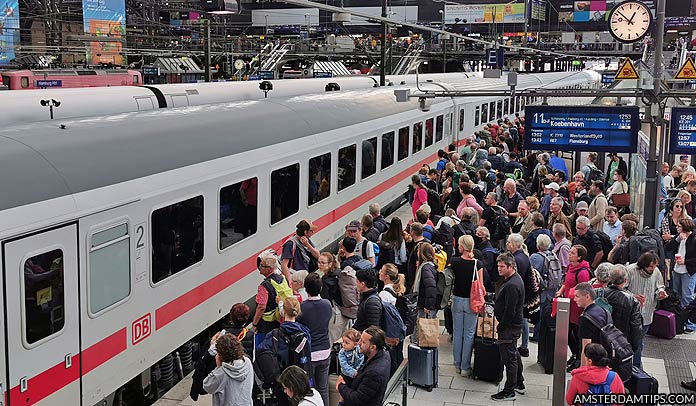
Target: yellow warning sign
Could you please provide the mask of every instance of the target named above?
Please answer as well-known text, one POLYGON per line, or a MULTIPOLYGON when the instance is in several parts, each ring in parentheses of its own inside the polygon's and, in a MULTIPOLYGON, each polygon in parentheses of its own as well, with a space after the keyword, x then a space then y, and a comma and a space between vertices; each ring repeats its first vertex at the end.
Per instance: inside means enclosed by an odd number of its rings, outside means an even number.
POLYGON ((632 79, 638 79, 640 78, 638 73, 630 58, 625 58, 623 62, 617 72, 615 76, 615 80, 632 79))
POLYGON ((691 79, 696 79, 696 66, 693 60, 690 56, 682 66, 674 77, 674 79, 680 79, 684 80, 691 79))

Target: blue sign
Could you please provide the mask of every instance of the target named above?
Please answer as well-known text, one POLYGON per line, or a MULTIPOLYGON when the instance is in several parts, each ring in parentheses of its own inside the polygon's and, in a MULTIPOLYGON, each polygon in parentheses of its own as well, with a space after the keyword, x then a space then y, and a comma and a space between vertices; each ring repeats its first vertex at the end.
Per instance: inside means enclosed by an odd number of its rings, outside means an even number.
POLYGON ((122 55, 122 43, 120 40, 125 37, 126 27, 126 13, 125 0, 82 0, 84 32, 95 37, 96 41, 90 42, 87 54, 87 59, 89 64, 110 63, 120 65, 124 63, 124 59, 122 55), (110 37, 107 41, 99 41, 97 37, 110 37))
POLYGON ((525 123, 527 128, 525 136, 525 148, 531 150, 570 151, 588 151, 633 153, 637 151, 637 137, 641 126, 638 107, 617 107, 595 106, 580 107, 560 106, 526 106, 525 111, 525 123))
POLYGON ((39 88, 56 87, 62 87, 62 80, 36 80, 35 83, 35 87, 39 88))
POLYGON ((489 49, 487 56, 487 64, 495 68, 502 68, 504 64, 504 54, 505 50, 501 48, 497 49, 489 49))
POLYGON ((274 72, 272 71, 258 71, 258 75, 261 80, 273 80, 274 78, 274 72))
POLYGON ((670 135, 669 154, 692 154, 696 153, 696 108, 692 107, 673 107, 671 115, 670 135))
POLYGON ((614 82, 615 80, 616 72, 604 72, 602 73, 601 82, 604 84, 610 84, 614 82))
POLYGON ((313 77, 316 78, 332 78, 333 76, 332 72, 314 71, 313 73, 313 77))
POLYGON ((146 75, 151 75, 158 76, 160 73, 160 71, 158 67, 149 66, 145 66, 144 68, 143 66, 143 74, 146 75))
POLYGON ((15 57, 15 46, 20 45, 19 8, 18 0, 10 0, 5 2, 5 5, 0 10, 0 65, 8 65, 15 57))
POLYGON ((261 80, 260 76, 255 74, 251 74, 253 75, 249 75, 248 78, 249 81, 260 80, 261 80))

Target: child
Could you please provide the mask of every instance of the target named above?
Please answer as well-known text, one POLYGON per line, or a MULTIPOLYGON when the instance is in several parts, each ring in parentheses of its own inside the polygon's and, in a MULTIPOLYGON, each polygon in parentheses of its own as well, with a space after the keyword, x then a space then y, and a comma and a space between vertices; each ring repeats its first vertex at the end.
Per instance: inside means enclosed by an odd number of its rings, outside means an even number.
MULTIPOLYGON (((350 328, 343 333, 342 340, 342 347, 338 355, 338 359, 340 367, 341 375, 347 385, 354 379, 357 374, 358 370, 362 365, 364 361, 364 356, 360 351, 358 344, 361 334, 356 329, 350 328)), ((338 406, 343 406, 343 399, 341 398, 338 403, 338 406)))
POLYGON ((360 333, 356 330, 351 328, 345 331, 342 337, 342 348, 339 353, 338 358, 341 370, 341 374, 346 382, 349 383, 357 374, 358 369, 361 367, 364 361, 364 355, 360 351, 358 344, 360 337, 360 333))

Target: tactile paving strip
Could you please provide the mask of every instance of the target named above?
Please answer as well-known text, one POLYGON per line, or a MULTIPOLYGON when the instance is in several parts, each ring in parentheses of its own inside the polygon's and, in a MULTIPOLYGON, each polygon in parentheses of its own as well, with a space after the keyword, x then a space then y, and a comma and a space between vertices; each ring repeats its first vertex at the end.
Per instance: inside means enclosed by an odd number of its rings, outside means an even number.
POLYGON ((688 361, 683 359, 665 358, 664 361, 668 379, 670 392, 675 393, 682 392, 683 390, 680 386, 681 380, 688 381, 693 379, 688 361))

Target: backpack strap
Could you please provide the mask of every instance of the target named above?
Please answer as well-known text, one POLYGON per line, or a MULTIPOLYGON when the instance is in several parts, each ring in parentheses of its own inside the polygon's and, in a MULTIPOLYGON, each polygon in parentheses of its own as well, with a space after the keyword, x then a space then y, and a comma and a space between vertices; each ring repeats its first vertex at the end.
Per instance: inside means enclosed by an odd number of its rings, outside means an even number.
POLYGON ((607 376, 605 380, 605 384, 610 386, 613 382, 617 374, 615 371, 609 370, 607 376))
POLYGON ((391 288, 389 288, 385 287, 383 290, 391 294, 394 298, 398 298, 398 297, 395 291, 391 288))
POLYGON ((363 243, 362 241, 361 255, 363 259, 366 259, 365 254, 366 256, 367 246, 367 245, 369 241, 367 238, 364 238, 363 243))

